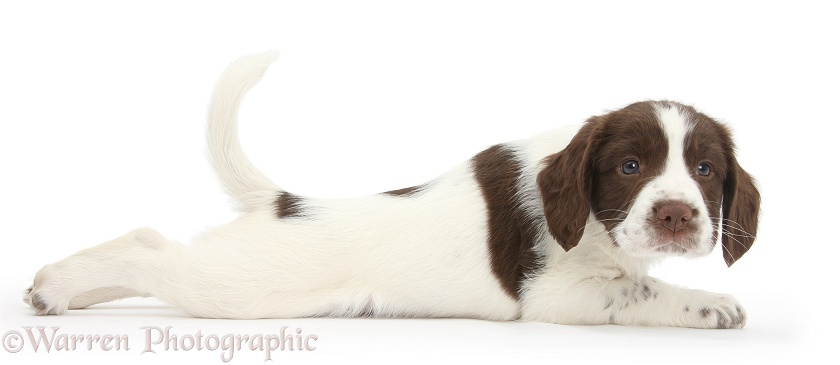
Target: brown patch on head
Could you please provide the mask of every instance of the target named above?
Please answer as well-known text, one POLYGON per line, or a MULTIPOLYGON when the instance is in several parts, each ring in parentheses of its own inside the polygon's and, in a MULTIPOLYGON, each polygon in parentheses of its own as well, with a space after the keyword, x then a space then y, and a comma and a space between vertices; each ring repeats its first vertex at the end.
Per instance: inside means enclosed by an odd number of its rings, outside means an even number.
POLYGON ((494 273, 507 293, 513 298, 518 299, 521 283, 529 273, 537 268, 537 258, 533 248, 538 236, 537 222, 527 214, 517 193, 522 166, 514 154, 502 145, 496 145, 478 154, 472 159, 473 171, 486 203, 488 214, 487 218, 491 266, 494 273))
POLYGON ((544 214, 549 232, 556 241, 567 251, 576 246, 583 234, 583 230, 590 210, 589 194, 591 190, 592 172, 591 163, 590 140, 595 131, 599 130, 597 118, 591 118, 577 133, 566 148, 560 152, 545 158, 546 167, 538 174, 537 181, 544 207, 544 214))
POLYGON ((538 183, 543 201, 545 215, 550 233, 564 249, 568 250, 577 245, 582 235, 590 211, 610 230, 627 216, 627 211, 637 195, 647 182, 656 177, 663 169, 668 150, 667 139, 660 126, 652 104, 648 102, 639 102, 602 116, 590 118, 573 138, 565 149, 545 159, 545 166, 538 176, 538 183), (622 164, 629 161, 639 161, 639 173, 630 175, 622 173, 622 164))
POLYGON ((757 232, 759 218, 760 200, 760 195, 750 174, 743 170, 732 154, 727 178, 724 183, 723 216, 723 232, 722 243, 724 259, 729 267, 747 252, 754 242, 757 232))
MULTIPOLYGON (((687 134, 684 142, 683 157, 693 179, 697 182, 708 212, 713 221, 721 219, 721 212, 724 180, 727 174, 726 169, 727 161, 726 154, 733 149, 728 130, 719 123, 687 106, 681 106, 682 113, 692 124, 692 128, 687 134), (708 176, 702 176, 697 173, 697 169, 702 163, 710 167, 708 176)), ((717 240, 718 230, 718 225, 713 223, 713 239, 717 240)))
MULTIPOLYGON (((566 251, 575 246, 581 238, 586 220, 590 212, 611 231, 627 217, 631 206, 642 189, 664 171, 669 149, 668 141, 657 115, 657 108, 677 108, 686 121, 686 136, 682 143, 683 157, 690 176, 696 182, 712 221, 713 237, 717 236, 717 223, 722 221, 724 258, 730 266, 752 246, 757 229, 760 197, 752 178, 741 168, 736 159, 731 134, 726 127, 691 107, 676 103, 664 101, 660 102, 639 102, 602 116, 590 118, 565 149, 545 159, 545 166, 538 176, 538 184, 542 197, 549 232, 566 251), (621 166, 629 160, 631 168, 629 173, 621 166)), ((664 202, 656 202, 649 226, 657 229, 669 228, 655 210, 664 202)), ((698 228, 692 220, 684 231, 670 230, 668 235, 690 237, 698 228)), ((690 207, 691 211, 681 215, 688 218, 698 215, 697 207, 690 207)))
POLYGON ((275 213, 278 218, 285 218, 300 217, 304 216, 304 202, 303 198, 287 192, 281 192, 275 203, 275 213))
POLYGON ((413 186, 405 188, 395 190, 387 191, 380 194, 393 196, 398 197, 408 197, 420 192, 425 189, 425 185, 416 185, 418 186, 413 186))
POLYGON ((757 231, 760 201, 760 195, 751 176, 741 168, 736 158, 731 133, 727 127, 689 106, 679 105, 685 115, 693 122, 693 126, 684 143, 684 158, 692 176, 698 184, 709 213, 713 220, 714 238, 717 237, 718 227, 717 222, 722 221, 723 232, 722 243, 724 258, 729 267, 753 245, 757 231), (709 175, 702 176, 697 173, 697 167, 701 164, 706 164, 711 167, 709 175))
POLYGON ((603 132, 597 140, 593 141, 593 172, 591 197, 593 214, 610 230, 623 220, 639 192, 652 180, 661 174, 664 169, 668 151, 668 141, 661 127, 653 105, 649 102, 639 102, 608 114, 602 117, 603 132), (636 174, 626 174, 622 172, 622 164, 628 161, 638 161, 640 171, 636 174))

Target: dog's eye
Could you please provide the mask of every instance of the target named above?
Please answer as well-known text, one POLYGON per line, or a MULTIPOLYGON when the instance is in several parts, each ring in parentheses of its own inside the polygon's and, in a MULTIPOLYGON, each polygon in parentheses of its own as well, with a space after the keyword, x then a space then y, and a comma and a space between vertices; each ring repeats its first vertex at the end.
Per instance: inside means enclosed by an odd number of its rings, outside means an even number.
POLYGON ((702 163, 698 165, 697 170, 697 174, 701 176, 708 176, 711 172, 711 166, 707 163, 702 163))
POLYGON ((629 175, 639 173, 640 169, 640 165, 638 161, 632 160, 627 160, 629 161, 625 161, 621 166, 621 169, 622 173, 629 175))

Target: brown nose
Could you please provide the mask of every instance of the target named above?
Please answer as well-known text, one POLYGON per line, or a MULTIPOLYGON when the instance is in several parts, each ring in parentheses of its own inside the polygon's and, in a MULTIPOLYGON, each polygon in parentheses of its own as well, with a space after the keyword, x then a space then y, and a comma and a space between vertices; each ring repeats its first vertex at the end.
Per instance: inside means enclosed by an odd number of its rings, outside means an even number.
POLYGON ((670 204, 665 204, 656 208, 656 215, 662 225, 668 229, 675 232, 684 229, 693 216, 691 209, 687 206, 683 204, 669 203, 670 204))

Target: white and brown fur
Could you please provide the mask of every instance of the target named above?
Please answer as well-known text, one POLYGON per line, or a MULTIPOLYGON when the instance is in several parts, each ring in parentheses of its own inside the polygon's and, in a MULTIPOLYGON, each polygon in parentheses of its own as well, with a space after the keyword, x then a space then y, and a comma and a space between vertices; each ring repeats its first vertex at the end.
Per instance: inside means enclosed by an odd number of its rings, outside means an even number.
POLYGON ((208 137, 212 162, 228 194, 238 202, 243 214, 231 223, 209 230, 185 247, 145 227, 42 268, 23 298, 39 315, 53 314, 127 297, 154 296, 199 317, 248 319, 328 316, 419 317, 462 317, 495 320, 522 320, 569 324, 610 324, 712 328, 741 328, 745 323, 745 312, 731 296, 677 287, 647 276, 649 265, 665 256, 706 256, 721 235, 725 261, 731 265, 751 247, 758 225, 759 195, 751 178, 737 163, 730 134, 724 126, 687 106, 671 102, 641 102, 570 127, 549 131, 530 138, 492 146, 437 178, 417 186, 359 198, 330 200, 299 196, 279 189, 250 163, 240 149, 236 130, 238 107, 248 89, 259 80, 277 54, 265 53, 236 60, 223 74, 211 102, 208 137))

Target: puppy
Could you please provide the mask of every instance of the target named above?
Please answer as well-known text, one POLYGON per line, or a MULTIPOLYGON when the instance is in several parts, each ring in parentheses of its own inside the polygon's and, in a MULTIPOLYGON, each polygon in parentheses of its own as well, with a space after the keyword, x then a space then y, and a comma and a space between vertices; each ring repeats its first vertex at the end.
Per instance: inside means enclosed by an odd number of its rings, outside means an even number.
POLYGON ((139 229, 40 269, 23 299, 38 315, 55 314, 128 297, 157 297, 198 317, 239 319, 313 317, 461 317, 503 321, 516 319, 564 324, 608 324, 710 328, 739 328, 745 325, 746 313, 732 296, 676 287, 647 276, 649 265, 667 256, 695 257, 710 254, 720 235, 726 264, 731 265, 751 247, 757 230, 760 197, 752 179, 737 162, 729 129, 691 107, 668 101, 643 101, 588 120, 581 125, 552 130, 527 139, 492 146, 435 179, 424 184, 360 198, 329 200, 301 196, 281 190, 251 164, 240 149, 236 130, 238 107, 248 89, 258 81, 276 56, 275 52, 241 58, 224 71, 211 101, 208 135, 212 163, 227 193, 237 201, 243 214, 231 223, 209 230, 187 247, 171 241, 150 228, 139 229))

